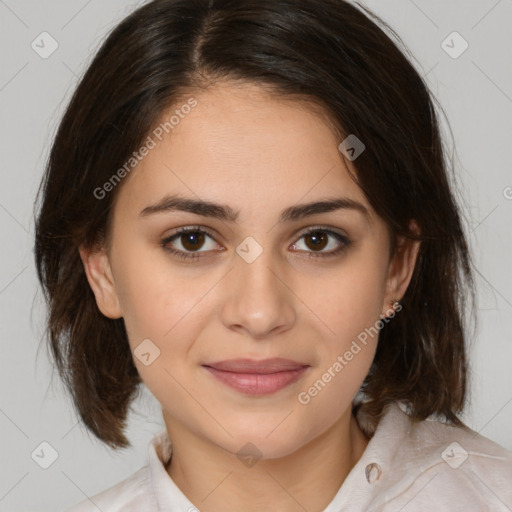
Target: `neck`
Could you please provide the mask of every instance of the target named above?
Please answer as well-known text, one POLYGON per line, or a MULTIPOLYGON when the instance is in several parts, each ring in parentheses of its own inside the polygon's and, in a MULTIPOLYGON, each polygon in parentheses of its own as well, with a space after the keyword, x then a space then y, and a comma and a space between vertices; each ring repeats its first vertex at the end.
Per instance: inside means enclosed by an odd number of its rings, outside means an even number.
POLYGON ((250 467, 245 467, 235 455, 204 438, 197 436, 176 420, 164 415, 168 433, 172 443, 172 457, 166 471, 175 483, 193 504, 203 512, 233 512, 243 510, 247 512, 266 510, 279 510, 283 512, 319 512, 325 509, 335 496, 348 474, 365 450, 368 440, 358 426, 349 409, 342 417, 325 432, 291 454, 278 459, 262 459, 250 467))

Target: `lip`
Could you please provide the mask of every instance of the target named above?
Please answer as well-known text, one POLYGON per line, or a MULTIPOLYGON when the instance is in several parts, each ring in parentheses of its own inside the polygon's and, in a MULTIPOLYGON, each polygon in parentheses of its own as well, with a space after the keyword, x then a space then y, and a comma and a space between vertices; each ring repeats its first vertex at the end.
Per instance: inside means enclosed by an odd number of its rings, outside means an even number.
POLYGON ((299 380, 309 367, 309 365, 286 359, 276 358, 262 360, 240 359, 227 360, 201 365, 215 377, 223 383, 240 392, 253 395, 262 395, 274 393, 299 380))

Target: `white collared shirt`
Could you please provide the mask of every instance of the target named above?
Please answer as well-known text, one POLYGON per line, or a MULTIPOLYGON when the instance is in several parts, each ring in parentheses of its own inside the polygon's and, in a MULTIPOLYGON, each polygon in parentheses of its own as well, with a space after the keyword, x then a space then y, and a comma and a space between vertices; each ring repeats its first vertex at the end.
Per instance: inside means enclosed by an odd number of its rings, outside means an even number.
MULTIPOLYGON (((361 416, 357 418, 361 428, 371 438, 362 456, 352 469, 335 496, 323 512, 440 512, 512 512, 512 452, 473 431, 450 426, 433 417, 420 422, 411 422, 403 404, 391 404, 374 432, 361 416)), ((200 504, 193 505, 168 475, 165 466, 173 451, 167 432, 163 430, 154 436, 149 445, 149 462, 130 477, 67 510, 68 512, 200 512, 200 504)))

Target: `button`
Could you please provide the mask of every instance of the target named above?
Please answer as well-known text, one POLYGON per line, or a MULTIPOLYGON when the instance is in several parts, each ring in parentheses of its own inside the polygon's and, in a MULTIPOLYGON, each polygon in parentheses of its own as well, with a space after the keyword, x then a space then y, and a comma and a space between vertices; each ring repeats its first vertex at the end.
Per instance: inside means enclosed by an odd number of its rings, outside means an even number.
POLYGON ((378 463, 371 463, 366 466, 365 471, 366 478, 368 482, 368 483, 372 484, 373 483, 379 479, 382 473, 382 470, 378 463))

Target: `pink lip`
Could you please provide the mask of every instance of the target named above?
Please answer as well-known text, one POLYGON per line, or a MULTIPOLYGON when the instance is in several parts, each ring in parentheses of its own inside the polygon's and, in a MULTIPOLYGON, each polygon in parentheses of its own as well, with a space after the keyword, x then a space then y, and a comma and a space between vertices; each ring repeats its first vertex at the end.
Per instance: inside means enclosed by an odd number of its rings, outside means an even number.
POLYGON ((225 384, 245 394, 251 394, 260 395, 273 393, 283 388, 300 379, 309 366, 305 364, 289 360, 278 358, 274 358, 260 361, 248 359, 240 359, 220 361, 203 366, 215 377, 225 384))

